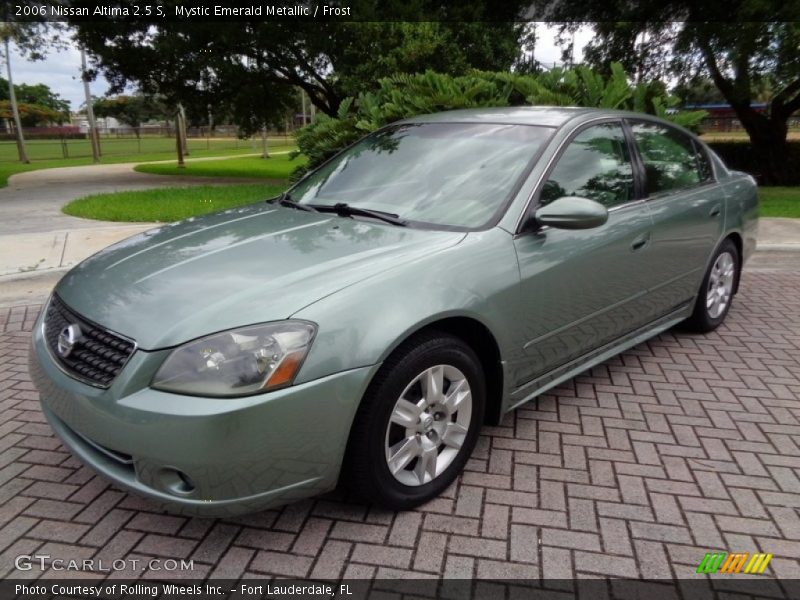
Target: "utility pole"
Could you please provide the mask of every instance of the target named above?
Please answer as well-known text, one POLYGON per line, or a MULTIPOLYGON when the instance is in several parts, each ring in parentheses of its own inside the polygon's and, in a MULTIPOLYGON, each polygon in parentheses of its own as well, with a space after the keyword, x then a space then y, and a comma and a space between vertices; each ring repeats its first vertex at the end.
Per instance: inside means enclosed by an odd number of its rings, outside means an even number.
POLYGON ((16 138, 19 160, 24 164, 29 164, 30 161, 27 155, 22 127, 12 78, 9 35, 4 36, 5 53, 9 91, 9 96, 12 112, 16 133, 16 138))
POLYGON ((86 105, 86 111, 93 156, 93 162, 96 163, 100 162, 100 150, 98 134, 93 109, 93 100, 91 95, 87 70, 87 64, 85 51, 82 45, 80 49, 81 56, 82 76, 86 105))

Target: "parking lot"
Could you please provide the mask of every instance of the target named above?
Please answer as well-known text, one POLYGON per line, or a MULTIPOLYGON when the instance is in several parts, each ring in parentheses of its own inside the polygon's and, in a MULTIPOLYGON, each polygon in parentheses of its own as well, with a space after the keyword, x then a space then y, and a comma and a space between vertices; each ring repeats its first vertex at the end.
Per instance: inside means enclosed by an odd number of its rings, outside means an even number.
POLYGON ((505 418, 500 427, 486 427, 465 473, 443 496, 412 512, 394 513, 351 502, 340 492, 234 520, 191 519, 161 513, 147 501, 121 492, 70 456, 46 425, 26 369, 29 333, 39 306, 0 309, 0 565, 4 577, 35 577, 56 575, 35 565, 29 570, 14 570, 17 555, 47 555, 60 559, 128 560, 118 577, 163 577, 167 559, 194 567, 170 572, 170 577, 292 577, 331 578, 410 577, 562 579, 576 577, 691 578, 707 551, 773 553, 764 577, 800 578, 800 264, 794 267, 749 269, 725 326, 704 337, 671 330, 570 381, 505 418))

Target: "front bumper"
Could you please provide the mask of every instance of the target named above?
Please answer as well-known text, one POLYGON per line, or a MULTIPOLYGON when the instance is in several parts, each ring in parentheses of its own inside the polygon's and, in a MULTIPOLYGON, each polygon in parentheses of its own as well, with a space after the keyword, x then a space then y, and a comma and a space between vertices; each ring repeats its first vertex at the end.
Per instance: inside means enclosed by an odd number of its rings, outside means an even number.
POLYGON ((152 499, 171 512, 208 516, 227 516, 257 511, 328 491, 336 486, 350 428, 358 403, 376 367, 354 369, 270 393, 245 398, 217 399, 177 395, 149 389, 143 382, 149 380, 148 353, 138 350, 110 388, 102 391, 75 380, 61 370, 45 346, 39 322, 34 329, 30 360, 31 376, 40 393, 43 411, 55 432, 69 449, 90 467, 122 487, 152 499))

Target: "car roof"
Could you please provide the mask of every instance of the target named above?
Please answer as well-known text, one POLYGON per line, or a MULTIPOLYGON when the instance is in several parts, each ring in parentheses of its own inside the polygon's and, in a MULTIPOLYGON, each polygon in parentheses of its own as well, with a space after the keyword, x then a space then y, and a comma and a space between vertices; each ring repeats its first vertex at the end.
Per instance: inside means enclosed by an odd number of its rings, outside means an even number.
MULTIPOLYGON (((482 108, 454 110, 416 116, 400 121, 400 123, 490 123, 544 126, 558 128, 571 121, 581 122, 599 117, 644 119, 665 123, 662 119, 649 114, 612 109, 579 107, 539 106, 519 106, 513 107, 482 108)), ((671 127, 675 127, 693 135, 675 123, 670 123, 671 127)))
POLYGON ((444 122, 475 123, 492 123, 534 125, 554 127, 559 127, 568 121, 580 115, 601 115, 608 114, 612 116, 616 111, 578 107, 562 107, 524 106, 522 107, 503 107, 454 110, 415 116, 401 121, 405 123, 427 123, 444 122))

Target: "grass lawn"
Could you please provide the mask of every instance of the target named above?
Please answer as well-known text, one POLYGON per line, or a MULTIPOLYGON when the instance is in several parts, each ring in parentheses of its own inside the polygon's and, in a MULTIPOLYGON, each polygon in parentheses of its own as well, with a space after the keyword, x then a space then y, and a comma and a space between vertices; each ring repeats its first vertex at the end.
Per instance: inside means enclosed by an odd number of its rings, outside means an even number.
MULTIPOLYGON (((88 165, 92 165, 91 150, 86 155, 69 158, 46 158, 42 151, 36 152, 35 141, 28 144, 28 150, 32 162, 26 165, 16 161, 16 145, 11 155, 4 142, 0 147, 0 187, 5 187, 10 176, 18 173, 41 169, 88 165)), ((104 153, 101 157, 101 164, 168 160, 174 158, 175 154, 174 140, 160 140, 172 142, 166 145, 144 144, 142 153, 136 152, 135 140, 118 140, 126 143, 123 153, 112 153, 110 144, 103 145, 104 153)), ((217 145, 212 142, 209 148, 205 148, 205 140, 197 140, 199 143, 194 148, 190 142, 190 158, 242 155, 260 151, 260 146, 254 149, 249 141, 240 141, 237 149, 229 139, 217 145)), ((273 151, 285 151, 293 147, 273 145, 273 151)), ((70 140, 83 143, 83 140, 70 140)))
POLYGON ((800 186, 795 187, 763 187, 759 188, 760 212, 760 217, 779 217, 800 218, 800 186))
POLYGON ((242 185, 175 187, 92 195, 77 199, 66 205, 62 210, 67 214, 78 217, 108 221, 145 222, 168 222, 255 202, 276 196, 285 189, 287 185, 257 184, 242 185))
MULTIPOLYGON (((154 174, 194 176, 201 177, 247 177, 286 180, 296 167, 304 164, 305 160, 302 156, 291 161, 288 154, 274 154, 270 159, 264 159, 257 156, 253 157, 227 158, 218 160, 200 161, 193 163, 186 163, 185 168, 178 168, 177 163, 142 164, 135 166, 136 171, 154 174)), ((282 150, 275 150, 272 152, 279 152, 282 150)))

